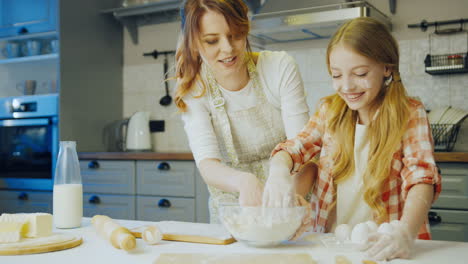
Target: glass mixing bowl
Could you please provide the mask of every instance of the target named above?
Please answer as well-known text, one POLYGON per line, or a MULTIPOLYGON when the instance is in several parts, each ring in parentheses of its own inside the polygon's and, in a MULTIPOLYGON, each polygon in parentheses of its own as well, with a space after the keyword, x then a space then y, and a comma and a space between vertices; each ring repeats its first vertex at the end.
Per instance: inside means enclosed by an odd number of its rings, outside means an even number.
POLYGON ((276 246, 282 242, 290 239, 295 233, 300 226, 303 218, 306 212, 306 208, 301 206, 286 208, 243 207, 236 205, 221 205, 219 209, 219 213, 220 220, 226 228, 236 240, 251 246, 258 247, 265 247, 276 246))

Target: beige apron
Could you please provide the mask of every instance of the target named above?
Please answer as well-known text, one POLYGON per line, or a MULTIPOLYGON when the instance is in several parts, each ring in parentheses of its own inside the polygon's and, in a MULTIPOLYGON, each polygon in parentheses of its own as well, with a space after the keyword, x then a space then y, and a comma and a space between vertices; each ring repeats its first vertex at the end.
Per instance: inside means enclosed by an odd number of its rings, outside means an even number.
MULTIPOLYGON (((222 157, 222 162, 227 165, 236 169, 254 174, 263 184, 268 176, 269 164, 269 159, 271 152, 276 145, 286 139, 285 131, 280 110, 271 105, 267 100, 259 80, 258 74, 254 62, 250 59, 247 64, 249 75, 253 84, 253 88, 258 100, 256 106, 235 112, 227 113, 224 104, 224 100, 219 87, 210 70, 204 63, 202 66, 202 74, 208 87, 208 93, 210 97, 210 108, 212 115, 212 123, 217 136, 218 144, 222 157)), ((210 192, 209 206, 210 210, 210 223, 219 223, 218 212, 219 203, 238 203, 239 193, 226 192, 211 186, 207 186, 210 192)))

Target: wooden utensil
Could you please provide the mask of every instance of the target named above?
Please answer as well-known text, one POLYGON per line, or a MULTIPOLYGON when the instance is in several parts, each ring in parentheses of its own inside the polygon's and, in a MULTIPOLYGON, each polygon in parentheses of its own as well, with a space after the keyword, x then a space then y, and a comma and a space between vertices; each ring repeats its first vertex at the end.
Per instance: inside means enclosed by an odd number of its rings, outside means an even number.
MULTIPOLYGON (((196 243, 213 244, 226 245, 235 242, 235 239, 220 225, 216 225, 200 223, 194 223, 174 221, 161 221, 154 224, 163 232, 162 239, 166 240, 188 242, 196 243)), ((133 235, 138 238, 142 237, 141 232, 148 226, 142 226, 131 229, 130 230, 133 235)))
POLYGON ((32 254, 48 252, 63 250, 71 248, 78 246, 82 244, 82 238, 73 235, 63 234, 55 234, 46 237, 30 238, 26 238, 16 243, 0 244, 0 255, 15 255, 32 254))

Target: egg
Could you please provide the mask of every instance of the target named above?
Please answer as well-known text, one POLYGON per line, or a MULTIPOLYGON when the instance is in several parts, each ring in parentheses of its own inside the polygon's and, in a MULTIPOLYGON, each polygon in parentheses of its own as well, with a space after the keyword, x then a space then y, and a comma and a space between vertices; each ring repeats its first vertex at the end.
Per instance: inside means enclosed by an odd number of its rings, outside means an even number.
POLYGON ((351 228, 346 224, 341 224, 335 228, 335 236, 338 241, 342 243, 350 239, 351 228))
POLYGON ((384 234, 388 234, 392 233, 393 229, 393 226, 391 224, 387 223, 382 223, 379 227, 377 231, 379 233, 384 234))
POLYGON ((369 228, 367 224, 365 223, 360 223, 356 225, 355 225, 351 233, 351 241, 354 243, 359 244, 363 244, 367 241, 369 233, 369 228))
POLYGON ((373 221, 369 221, 365 222, 366 224, 369 228, 369 232, 372 233, 377 231, 378 227, 378 225, 373 221))

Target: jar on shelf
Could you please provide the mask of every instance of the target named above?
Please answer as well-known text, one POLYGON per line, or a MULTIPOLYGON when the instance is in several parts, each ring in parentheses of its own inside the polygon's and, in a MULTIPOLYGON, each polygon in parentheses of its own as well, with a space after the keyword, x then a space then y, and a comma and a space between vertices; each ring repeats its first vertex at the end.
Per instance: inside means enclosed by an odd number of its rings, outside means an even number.
POLYGON ((454 55, 450 55, 447 57, 448 61, 448 65, 453 65, 451 66, 458 65, 463 65, 463 56, 462 56, 458 54, 452 54, 454 55))

